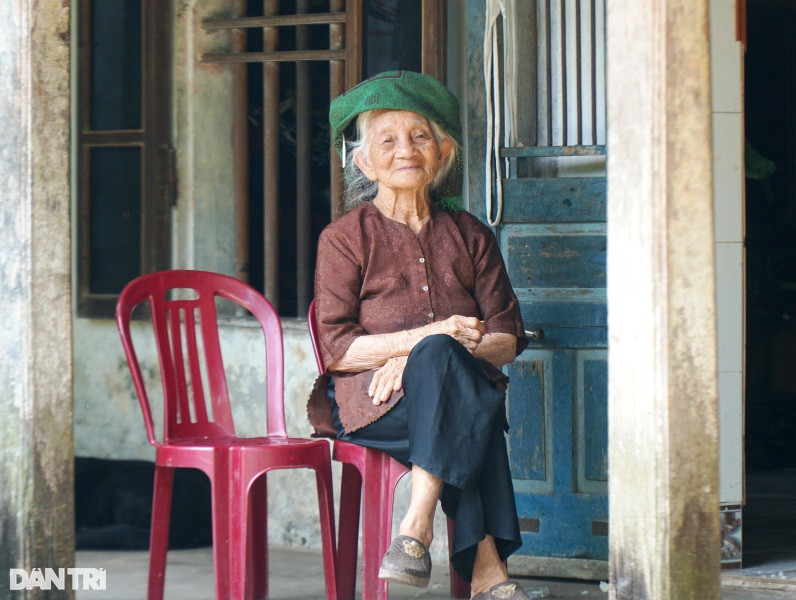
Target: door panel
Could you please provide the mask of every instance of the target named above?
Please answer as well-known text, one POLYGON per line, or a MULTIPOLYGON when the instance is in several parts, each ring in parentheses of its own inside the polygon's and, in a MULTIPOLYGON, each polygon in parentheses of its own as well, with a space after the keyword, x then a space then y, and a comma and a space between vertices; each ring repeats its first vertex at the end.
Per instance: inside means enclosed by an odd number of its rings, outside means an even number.
MULTIPOLYGON (((511 427, 508 437, 517 504, 520 517, 523 545, 520 554, 549 557, 604 559, 607 555, 607 499, 605 495, 584 490, 573 474, 587 467, 588 462, 572 450, 578 446, 579 414, 574 403, 578 396, 589 397, 577 393, 576 386, 588 383, 589 376, 579 381, 576 372, 578 364, 605 363, 604 351, 580 353, 572 350, 544 350, 528 349, 506 370, 511 379, 508 400, 511 427), (518 423, 517 416, 533 417, 516 407, 528 402, 529 372, 533 363, 543 363, 546 385, 532 388, 545 390, 544 406, 551 412, 544 422, 545 438, 542 443, 528 444, 528 422, 518 423), (529 462, 528 448, 545 450, 545 479, 523 479, 516 464, 524 465, 529 462)), ((597 445, 585 446, 586 455, 604 456, 598 440, 597 445)), ((587 419, 600 412, 598 407, 587 419)), ((599 367, 591 371, 599 374, 599 367)), ((536 406, 543 403, 536 399, 536 406)))
POLYGON ((507 367, 509 377, 515 382, 507 399, 507 410, 509 422, 513 424, 509 433, 509 459, 512 473, 515 480, 515 491, 526 493, 552 493, 553 489, 552 412, 553 386, 552 352, 547 350, 527 349, 516 361, 507 367))
POLYGON ((529 198, 548 197, 556 197, 558 201, 554 203, 514 203, 504 206, 502 223, 523 222, 545 223, 580 222, 593 222, 602 220, 606 212, 606 179, 601 177, 568 177, 566 178, 534 179, 529 178, 517 179, 509 179, 504 182, 504 194, 529 198))
MULTIPOLYGON (((516 289, 565 288, 592 289, 605 287, 606 255, 605 228, 603 224, 551 225, 528 224, 524 225, 506 225, 501 228, 501 239, 509 275, 516 289)), ((537 205, 548 206, 555 203, 560 197, 552 196, 531 199, 525 196, 505 194, 503 202, 507 205, 531 201, 537 205)))
POLYGON ((526 329, 543 329, 545 338, 542 342, 529 342, 532 347, 561 348, 604 348, 607 344, 607 314, 604 290, 569 290, 549 289, 542 292, 535 290, 516 290, 521 309, 523 319, 526 329))
POLYGON ((607 494, 608 465, 607 446, 608 442, 607 433, 607 350, 586 350, 577 352, 576 418, 576 464, 577 468, 576 491, 582 493, 607 494))

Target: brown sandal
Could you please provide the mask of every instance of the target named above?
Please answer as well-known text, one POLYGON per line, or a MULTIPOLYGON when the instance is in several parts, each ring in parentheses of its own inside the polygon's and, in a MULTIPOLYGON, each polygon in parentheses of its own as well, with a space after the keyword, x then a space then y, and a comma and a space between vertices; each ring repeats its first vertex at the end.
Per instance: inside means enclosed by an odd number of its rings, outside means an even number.
POLYGON ((430 555, 424 545, 418 540, 408 536, 398 535, 392 542, 382 561, 378 577, 407 584, 418 587, 427 587, 430 581, 431 565, 430 555))

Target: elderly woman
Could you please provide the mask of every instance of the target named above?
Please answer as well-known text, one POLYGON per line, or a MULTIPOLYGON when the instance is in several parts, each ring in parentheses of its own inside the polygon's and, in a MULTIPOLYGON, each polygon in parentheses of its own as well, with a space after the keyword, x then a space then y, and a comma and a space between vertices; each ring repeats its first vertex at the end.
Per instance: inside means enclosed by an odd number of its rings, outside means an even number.
POLYGON ((498 367, 511 362, 527 345, 517 302, 492 232, 467 212, 455 209, 460 178, 458 101, 440 82, 426 75, 399 70, 374 76, 333 101, 330 110, 333 140, 345 159, 348 213, 324 229, 318 244, 315 293, 320 345, 328 370, 314 390, 307 410, 316 432, 384 451, 412 469, 412 489, 409 509, 382 563, 379 577, 424 587, 429 583, 431 565, 427 550, 433 538, 432 525, 437 499, 456 525, 452 553, 453 567, 471 583, 472 598, 529 598, 516 582, 509 581, 503 562, 521 543, 505 439, 505 378, 498 367))

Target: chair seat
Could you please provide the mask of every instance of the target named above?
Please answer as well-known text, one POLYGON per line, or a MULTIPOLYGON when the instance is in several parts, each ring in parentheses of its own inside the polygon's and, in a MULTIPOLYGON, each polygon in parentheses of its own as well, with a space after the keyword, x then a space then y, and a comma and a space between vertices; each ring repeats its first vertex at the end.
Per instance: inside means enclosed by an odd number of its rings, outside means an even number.
POLYGON ((233 437, 227 438, 209 438, 181 439, 167 442, 169 444, 158 444, 158 448, 169 447, 210 448, 248 447, 273 450, 280 447, 299 446, 306 448, 328 445, 328 441, 324 439, 314 439, 272 436, 268 437, 237 438, 233 437))

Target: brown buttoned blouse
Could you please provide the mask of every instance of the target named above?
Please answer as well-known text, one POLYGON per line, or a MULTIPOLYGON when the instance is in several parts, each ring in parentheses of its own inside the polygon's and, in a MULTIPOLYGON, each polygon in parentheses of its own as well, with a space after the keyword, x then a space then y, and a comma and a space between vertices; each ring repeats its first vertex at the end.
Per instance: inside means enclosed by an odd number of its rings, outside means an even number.
MULTIPOLYGON (((325 228, 319 239, 315 280, 316 317, 322 356, 326 365, 332 364, 341 357, 356 338, 364 335, 390 333, 415 328, 456 315, 473 316, 485 321, 486 333, 504 332, 517 336, 517 355, 527 346, 517 299, 512 289, 493 232, 466 211, 447 212, 437 209, 416 236, 407 225, 386 217, 370 202, 366 202, 325 228)), ((318 435, 335 435, 326 386, 329 376, 334 376, 339 417, 347 434, 380 418, 402 397, 403 391, 394 392, 387 402, 375 407, 367 393, 375 370, 356 373, 326 373, 318 379, 308 405, 308 416, 318 435)), ((486 375, 492 380, 505 383, 506 377, 488 361, 480 360, 486 375)))

